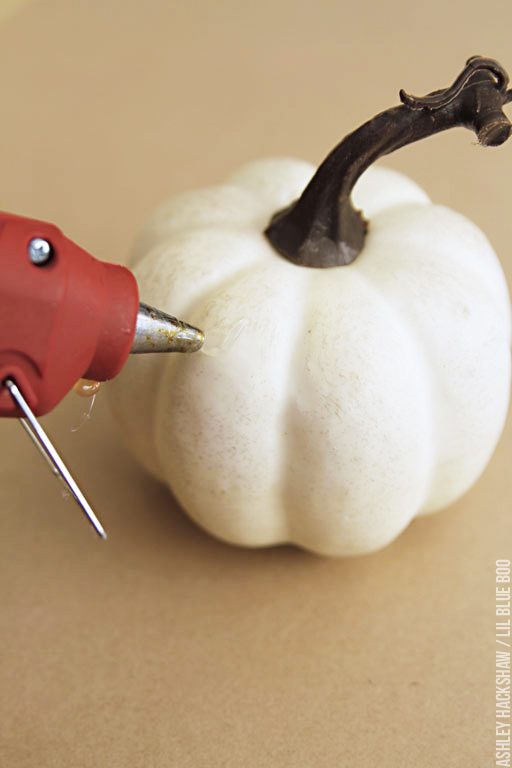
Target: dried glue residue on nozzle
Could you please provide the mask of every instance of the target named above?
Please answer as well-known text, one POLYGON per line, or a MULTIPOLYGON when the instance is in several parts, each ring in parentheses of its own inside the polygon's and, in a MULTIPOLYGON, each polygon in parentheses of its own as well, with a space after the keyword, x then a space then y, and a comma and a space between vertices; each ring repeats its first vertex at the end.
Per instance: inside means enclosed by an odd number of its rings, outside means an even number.
POLYGON ((234 324, 230 326, 226 324, 222 324, 206 331, 204 344, 200 351, 204 354, 210 357, 215 357, 229 349, 238 339, 247 326, 249 322, 247 318, 242 318, 234 324))

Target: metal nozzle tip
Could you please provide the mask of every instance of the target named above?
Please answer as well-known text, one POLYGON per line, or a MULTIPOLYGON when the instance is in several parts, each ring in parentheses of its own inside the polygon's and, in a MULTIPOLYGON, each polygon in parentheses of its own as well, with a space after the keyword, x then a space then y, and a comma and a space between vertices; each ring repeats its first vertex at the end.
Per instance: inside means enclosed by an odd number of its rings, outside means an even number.
POLYGON ((131 353, 171 352, 183 352, 188 353, 198 351, 204 344, 204 335, 203 331, 157 309, 141 303, 138 312, 135 334, 132 345, 131 353))

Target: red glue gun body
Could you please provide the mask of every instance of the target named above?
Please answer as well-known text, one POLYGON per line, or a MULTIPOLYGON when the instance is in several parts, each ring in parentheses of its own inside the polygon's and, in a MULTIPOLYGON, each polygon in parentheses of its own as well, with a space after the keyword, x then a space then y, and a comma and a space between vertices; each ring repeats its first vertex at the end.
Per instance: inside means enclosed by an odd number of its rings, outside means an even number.
MULTIPOLYGON (((55 225, 10 214, 0 213, 0 383, 9 378, 17 382, 34 414, 42 415, 53 409, 69 391, 77 380, 83 377, 103 381, 113 378, 121 369, 129 355, 135 331, 139 301, 137 284, 131 272, 124 267, 99 261, 71 241, 55 225), (35 263, 31 256, 31 245, 39 239, 49 246, 49 256, 41 263, 35 263)), ((0 387, 0 416, 21 416, 5 387, 0 387)))

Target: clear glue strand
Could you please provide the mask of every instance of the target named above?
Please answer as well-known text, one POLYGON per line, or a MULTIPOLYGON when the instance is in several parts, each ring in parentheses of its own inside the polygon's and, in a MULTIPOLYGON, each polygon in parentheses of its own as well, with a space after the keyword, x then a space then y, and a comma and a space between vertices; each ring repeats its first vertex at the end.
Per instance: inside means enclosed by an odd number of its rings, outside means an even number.
POLYGON ((100 382, 83 379, 81 379, 73 386, 73 391, 81 397, 84 398, 89 398, 90 401, 86 410, 82 412, 81 418, 78 424, 71 428, 71 432, 77 432, 85 423, 91 419, 92 412, 96 397, 101 385, 100 382))
POLYGON ((200 351, 203 354, 210 357, 216 357, 223 352, 230 348, 238 339, 249 323, 248 318, 243 318, 230 327, 223 326, 221 325, 206 332, 205 337, 205 342, 200 351))

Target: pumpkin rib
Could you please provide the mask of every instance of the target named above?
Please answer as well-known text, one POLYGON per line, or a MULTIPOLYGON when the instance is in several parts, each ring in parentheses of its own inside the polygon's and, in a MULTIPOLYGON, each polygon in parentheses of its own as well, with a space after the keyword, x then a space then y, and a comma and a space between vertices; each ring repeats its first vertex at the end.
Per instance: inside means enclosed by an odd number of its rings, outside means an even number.
MULTIPOLYGON (((296 386, 295 403, 290 419, 296 419, 296 428, 289 430, 295 457, 295 471, 288 472, 288 502, 294 514, 294 542, 323 555, 349 555, 380 548, 397 536, 411 521, 427 492, 432 462, 432 447, 420 445, 420 456, 414 435, 410 436, 412 450, 406 449, 387 415, 393 391, 384 385, 380 393, 386 403, 384 426, 379 423, 379 406, 374 404, 369 415, 366 404, 374 400, 372 392, 379 394, 381 374, 374 365, 368 381, 365 376, 364 351, 371 352, 371 345, 364 339, 368 329, 359 329, 352 321, 353 300, 373 307, 373 339, 384 338, 393 330, 408 354, 416 354, 413 338, 401 317, 355 265, 350 269, 341 268, 315 273, 308 287, 310 297, 305 308, 303 331, 304 344, 297 354, 291 380, 291 393, 296 386), (390 449, 401 459, 397 464, 390 459, 382 464, 379 472, 371 467, 379 455, 390 449), (369 445, 346 440, 345 435, 354 435, 353 424, 359 424, 357 433, 367 437, 369 445), (328 333, 328 342, 321 361, 320 344, 323 333, 328 333), (379 440, 378 432, 393 428, 388 440, 379 440), (340 296, 337 314, 333 316, 332 303, 340 296), (362 471, 367 478, 367 491, 358 477, 362 471), (410 470, 402 475, 399 467, 407 466, 410 470), (337 355, 332 354, 335 344, 340 348, 337 355), (410 475, 414 467, 414 486, 410 475), (343 425, 340 434, 337 421, 343 425)), ((388 371, 399 392, 405 391, 411 374, 410 364, 406 380, 400 370, 388 371)), ((428 404, 423 397, 420 411, 409 401, 419 425, 428 424, 428 404)), ((421 376, 414 374, 413 381, 423 386, 421 376)))
MULTIPOLYGON (((252 264, 245 266, 227 279, 224 278, 195 300, 188 310, 187 317, 200 319, 196 320, 200 325, 202 321, 197 309, 212 302, 214 298, 226 292, 238 284, 240 280, 258 272, 262 268, 268 268, 268 263, 258 257, 252 264)), ((156 399, 157 406, 154 410, 158 417, 160 410, 160 401, 165 399, 168 394, 168 389, 171 393, 176 387, 176 377, 182 375, 187 377, 188 371, 182 366, 174 366, 165 372, 160 379, 156 399), (169 376, 171 369, 173 373, 169 376)), ((161 467, 162 461, 159 434, 158 418, 153 422, 153 440, 161 467)), ((177 484, 169 474, 163 471, 166 480, 174 489, 177 484)), ((208 527, 197 518, 192 512, 193 519, 203 527, 208 527)), ((181 496, 178 490, 176 496, 182 505, 181 496)), ((208 328, 205 328, 206 341, 208 337, 208 328)), ((184 508, 190 509, 190 505, 183 504, 184 508)), ((174 466, 170 465, 171 473, 174 466)))
MULTIPOLYGON (((129 360, 122 374, 111 382, 107 390, 110 402, 121 432, 125 435, 133 453, 154 477, 162 481, 165 476, 155 447, 154 424, 158 417, 161 380, 167 367, 185 366, 190 364, 190 359, 177 356, 148 355, 136 360, 129 360), (122 406, 125 395, 129 395, 130 390, 137 393, 137 399, 145 401, 143 406, 140 402, 136 414, 122 406), (144 413, 144 420, 139 424, 139 414, 144 413), (140 387, 142 383, 144 388, 141 394, 140 387)), ((155 258, 162 258, 165 266, 165 254, 170 248, 185 252, 197 233, 193 232, 188 238, 177 237, 162 244, 155 245, 149 253, 140 258, 133 270, 140 284, 145 286, 144 297, 147 301, 161 307, 163 311, 176 312, 173 302, 165 298, 158 292, 166 289, 160 275, 162 269, 157 268, 156 273, 159 278, 149 285, 146 273, 150 274, 155 270, 155 258)), ((242 272, 261 260, 259 249, 255 249, 253 259, 250 264, 245 263, 234 273, 232 264, 224 272, 200 294, 196 293, 191 302, 185 302, 177 313, 189 317, 195 306, 200 305, 204 299, 220 285, 229 273, 229 279, 235 281, 242 272)), ((191 281, 191 285, 197 286, 197 281, 191 281)))
MULTIPOLYGON (((457 443, 458 419, 465 425, 467 440, 471 440, 479 411, 473 403, 462 420, 459 413, 462 408, 461 398, 448 397, 453 378, 457 373, 457 357, 463 365, 471 358, 476 334, 481 332, 481 318, 485 316, 486 306, 494 318, 500 296, 495 293, 504 284, 497 279, 495 264, 502 271, 487 240, 487 260, 482 249, 484 237, 464 216, 444 208, 440 212, 459 228, 459 234, 452 236, 465 257, 456 271, 453 259, 445 259, 443 253, 437 253, 437 259, 444 271, 438 268, 431 255, 437 252, 433 224, 436 220, 437 206, 417 211, 404 210, 403 215, 408 224, 402 222, 398 211, 388 212, 374 220, 374 234, 380 250, 393 250, 393 256, 387 259, 393 268, 392 279, 383 279, 382 264, 371 252, 372 240, 367 243, 367 259, 361 257, 359 267, 397 309, 403 313, 405 326, 415 334, 417 351, 422 352, 431 389, 431 419, 436 441, 435 458, 431 487, 418 516, 432 513, 443 508, 458 498, 473 484, 476 470, 479 474, 486 465, 501 433, 499 414, 493 412, 502 404, 505 415, 508 395, 499 390, 504 376, 488 376, 490 370, 485 370, 485 381, 496 381, 491 418, 496 429, 481 438, 469 457, 477 462, 476 469, 472 467, 465 451, 458 456, 456 447, 448 451, 446 433, 457 443), (474 312, 480 319, 467 352, 460 355, 458 348, 468 334, 458 310, 466 304, 470 307, 465 323, 471 323, 474 312), (459 341, 446 348, 447 335, 456 323, 460 330, 459 341), (427 281, 431 291, 414 294, 414 288, 427 281), (409 240, 408 227, 414 213, 413 241, 409 240), (450 300, 449 307, 443 307, 438 298, 445 296, 450 300), (409 264, 408 252, 413 249, 416 263, 409 264), (433 274, 431 278, 421 270, 426 264, 433 274), (439 365, 439 356, 446 355, 446 365, 439 365), (476 232, 481 236, 471 245, 471 239, 476 232), (447 483, 447 474, 458 480, 447 483), (441 317, 449 316, 449 322, 441 323, 441 317), (461 464, 461 460, 466 460, 466 469, 461 464), (423 233, 420 225, 423 219, 423 233)), ((490 355, 496 361, 507 360, 507 354, 490 355)), ((510 340, 503 338, 505 348, 510 340)))
POLYGON ((188 190, 180 193, 159 207, 140 232, 134 244, 129 263, 133 265, 140 261, 141 255, 145 256, 156 246, 172 242, 181 235, 199 231, 225 228, 232 229, 255 227, 257 216, 252 210, 255 199, 251 191, 233 183, 208 186, 195 190, 188 190))
MULTIPOLYGON (((478 283, 480 293, 485 290, 491 303, 499 302, 502 309, 510 316, 510 303, 502 266, 490 242, 483 232, 471 221, 461 213, 442 205, 432 203, 425 205, 412 203, 383 210, 374 216, 368 237, 372 236, 372 231, 378 230, 380 243, 395 243, 398 231, 394 227, 395 222, 399 225, 398 229, 400 242, 409 246, 412 251, 428 242, 432 253, 437 255, 437 264, 432 263, 432 273, 445 268, 444 263, 456 259, 460 270, 473 275, 478 283), (441 219, 443 234, 437 238, 434 246, 432 238, 433 233, 440 229, 441 219), (472 250, 471 258, 468 253, 468 247, 472 250)), ((360 258, 366 262, 364 250, 360 258)))
MULTIPOLYGON (((301 544, 299 535, 296 531, 295 509, 290 505, 289 500, 290 471, 293 463, 293 451, 290 444, 292 431, 291 426, 290 391, 285 401, 281 419, 280 427, 282 435, 281 477, 280 489, 281 507, 280 511, 286 530, 286 539, 278 543, 286 543, 301 544)), ((288 371, 286 379, 289 382, 293 381, 297 357, 300 355, 300 349, 304 343, 305 331, 311 319, 306 317, 307 297, 310 292, 310 284, 309 277, 306 271, 301 271, 302 278, 300 283, 302 296, 302 301, 298 302, 298 309, 297 316, 303 320, 298 322, 294 340, 290 345, 287 366, 288 371)))

